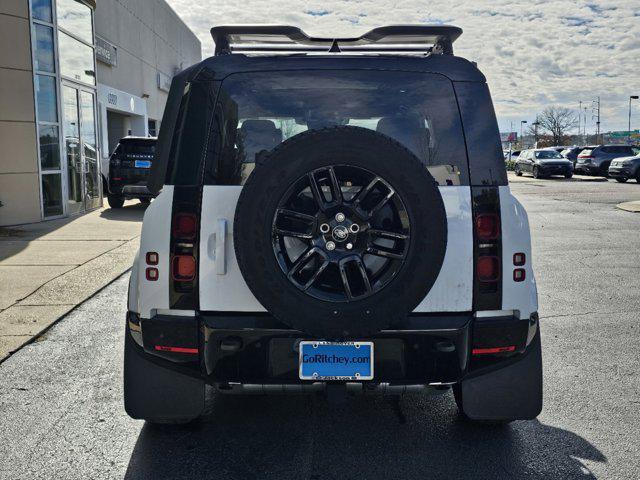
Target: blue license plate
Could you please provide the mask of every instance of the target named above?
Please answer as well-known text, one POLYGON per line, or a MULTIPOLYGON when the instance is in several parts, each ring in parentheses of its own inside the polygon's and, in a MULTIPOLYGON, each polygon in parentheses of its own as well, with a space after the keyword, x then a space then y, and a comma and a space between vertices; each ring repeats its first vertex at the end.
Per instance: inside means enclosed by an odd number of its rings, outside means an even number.
POLYGON ((134 165, 137 168, 150 168, 151 166, 151 161, 147 160, 135 160, 134 165))
POLYGON ((299 378, 305 380, 373 380, 374 369, 373 365, 374 359, 374 349, 373 342, 335 342, 313 341, 301 341, 299 345, 299 378))

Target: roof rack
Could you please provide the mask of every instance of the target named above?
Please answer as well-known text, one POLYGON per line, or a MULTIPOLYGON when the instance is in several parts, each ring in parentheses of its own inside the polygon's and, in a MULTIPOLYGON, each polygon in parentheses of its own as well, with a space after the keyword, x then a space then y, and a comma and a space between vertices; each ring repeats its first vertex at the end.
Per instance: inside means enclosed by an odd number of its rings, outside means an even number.
POLYGON ((224 55, 236 52, 279 53, 314 52, 345 53, 356 52, 379 53, 411 52, 424 54, 431 53, 436 54, 453 55, 453 43, 462 33, 462 28, 446 25, 395 25, 376 28, 359 37, 331 38, 310 37, 299 28, 291 26, 265 25, 232 25, 212 27, 211 34, 216 46, 215 55, 224 55))

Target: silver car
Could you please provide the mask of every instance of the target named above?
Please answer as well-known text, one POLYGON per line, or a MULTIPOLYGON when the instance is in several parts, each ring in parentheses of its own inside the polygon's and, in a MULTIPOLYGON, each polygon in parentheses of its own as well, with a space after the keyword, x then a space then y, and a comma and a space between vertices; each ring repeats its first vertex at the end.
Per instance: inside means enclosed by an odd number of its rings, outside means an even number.
POLYGON ((618 182, 623 183, 631 178, 635 178, 636 182, 640 183, 640 152, 637 155, 633 156, 617 158, 611 161, 608 171, 609 176, 616 179, 618 182))

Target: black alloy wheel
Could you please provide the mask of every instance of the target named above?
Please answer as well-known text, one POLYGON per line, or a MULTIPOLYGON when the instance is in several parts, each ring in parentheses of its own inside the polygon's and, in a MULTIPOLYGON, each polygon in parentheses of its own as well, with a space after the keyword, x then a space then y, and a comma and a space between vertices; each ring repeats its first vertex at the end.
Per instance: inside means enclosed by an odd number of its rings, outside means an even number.
POLYGON ((313 170, 296 181, 281 199, 273 219, 273 250, 282 271, 293 285, 310 296, 326 301, 347 301, 364 298, 382 290, 397 273, 405 261, 410 238, 410 226, 406 208, 400 196, 385 179, 363 168, 345 165, 332 165, 313 170))

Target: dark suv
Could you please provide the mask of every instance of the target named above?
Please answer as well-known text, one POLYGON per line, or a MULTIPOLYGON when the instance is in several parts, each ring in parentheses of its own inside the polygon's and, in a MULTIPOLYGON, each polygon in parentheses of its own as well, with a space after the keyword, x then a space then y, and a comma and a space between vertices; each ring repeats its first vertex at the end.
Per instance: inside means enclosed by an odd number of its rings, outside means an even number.
POLYGON ((600 145, 596 146, 588 146, 578 154, 574 172, 580 174, 601 176, 608 177, 608 170, 612 160, 616 158, 635 156, 634 147, 622 145, 600 145))
POLYGON ((527 213, 510 192, 495 114, 485 78, 473 63, 453 55, 452 44, 462 31, 452 26, 383 26, 357 38, 311 38, 295 27, 239 26, 212 28, 217 53, 173 78, 149 185, 150 192, 162 191, 145 213, 139 251, 131 272, 125 340, 124 399, 128 415, 154 422, 186 422, 198 417, 205 407, 205 387, 226 393, 325 393, 333 398, 354 394, 436 393, 451 390, 462 416, 467 419, 498 422, 536 418, 542 407, 542 368, 536 284, 533 272, 527 213))
POLYGON ((137 198, 143 203, 149 203, 154 196, 147 188, 147 183, 153 162, 157 139, 153 137, 139 137, 129 136, 121 139, 109 159, 108 192, 108 202, 111 208, 122 208, 125 199, 137 198))

